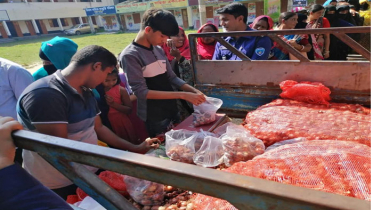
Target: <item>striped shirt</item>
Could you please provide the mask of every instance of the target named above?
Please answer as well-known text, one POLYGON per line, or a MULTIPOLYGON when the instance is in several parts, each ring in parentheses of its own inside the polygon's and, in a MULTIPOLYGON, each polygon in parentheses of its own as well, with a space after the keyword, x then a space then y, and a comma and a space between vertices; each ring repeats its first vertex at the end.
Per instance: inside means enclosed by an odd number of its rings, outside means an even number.
MULTIPOLYGON (((52 75, 48 76, 37 81, 28 86, 22 94, 17 104, 17 109, 18 119, 23 125, 27 129, 31 131, 36 131, 35 125, 40 124, 58 124, 63 123, 67 124, 68 135, 68 139, 93 144, 97 144, 97 136, 94 127, 95 118, 100 112, 96 101, 91 90, 87 88, 83 88, 83 93, 81 96, 74 88, 70 86, 66 79, 62 75, 60 69, 52 75)), ((44 185, 51 189, 61 188, 72 184, 72 182, 65 177, 36 153, 30 151, 24 150, 23 156, 24 162, 24 168, 44 185)), ((87 167, 93 171, 97 170, 91 167, 87 167)))

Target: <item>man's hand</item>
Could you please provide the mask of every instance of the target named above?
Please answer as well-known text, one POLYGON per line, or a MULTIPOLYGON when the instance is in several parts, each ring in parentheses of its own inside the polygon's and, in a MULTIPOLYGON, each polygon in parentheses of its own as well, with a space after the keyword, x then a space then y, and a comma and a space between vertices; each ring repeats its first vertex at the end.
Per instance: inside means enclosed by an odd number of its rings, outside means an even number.
POLYGON ((197 106, 205 102, 206 101, 206 97, 205 96, 202 92, 196 93, 187 92, 183 92, 181 98, 197 106))
POLYGON ((153 148, 153 149, 157 149, 159 147, 160 143, 161 143, 159 139, 155 138, 147 138, 144 142, 139 145, 138 146, 138 150, 135 152, 140 153, 144 154, 148 151, 153 148))
POLYGON ((23 129, 22 125, 17 121, 10 117, 1 117, 0 115, 0 169, 1 169, 13 164, 14 159, 15 155, 15 146, 12 139, 11 134, 12 131, 23 129))

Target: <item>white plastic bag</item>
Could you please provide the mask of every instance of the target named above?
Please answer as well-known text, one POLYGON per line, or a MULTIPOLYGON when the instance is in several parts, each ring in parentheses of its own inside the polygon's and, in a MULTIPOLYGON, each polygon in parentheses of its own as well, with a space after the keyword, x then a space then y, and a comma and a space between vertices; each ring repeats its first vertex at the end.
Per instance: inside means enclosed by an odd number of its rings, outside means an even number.
POLYGON ((227 132, 227 127, 230 126, 239 126, 231 122, 228 122, 216 128, 213 132, 215 134, 219 137, 221 136, 227 132))
POLYGON ((195 164, 205 167, 214 167, 220 165, 223 161, 224 152, 223 149, 222 140, 218 138, 210 136, 206 136, 208 137, 205 137, 203 143, 201 147, 195 154, 193 158, 195 164))
POLYGON ((267 152, 268 151, 284 145, 296 143, 302 142, 308 140, 304 137, 299 137, 297 138, 285 140, 278 142, 277 142, 274 144, 268 147, 267 147, 265 151, 267 152))
POLYGON ((193 156, 195 153, 195 143, 197 135, 197 133, 198 132, 181 129, 182 130, 173 130, 166 132, 165 137, 166 135, 166 153, 168 157, 172 160, 187 163, 193 163, 193 156))
POLYGON ((126 185, 127 189, 128 192, 133 199, 138 203, 145 206, 157 205, 161 205, 164 199, 164 185, 146 180, 144 180, 129 176, 124 176, 124 181, 126 185))
POLYGON ((207 131, 203 131, 202 128, 196 135, 196 139, 194 144, 196 153, 201 147, 205 138, 206 137, 208 136, 219 137, 215 134, 207 131))
POLYGON ((87 210, 106 210, 106 208, 105 208, 99 204, 99 203, 89 196, 86 196, 83 200, 78 202, 73 205, 76 206, 82 209, 87 210))
POLYGON ((228 125, 225 133, 220 137, 222 141, 224 152, 224 163, 226 166, 230 166, 234 163, 242 161, 247 161, 252 159, 256 156, 264 153, 265 149, 264 143, 260 140, 250 134, 243 126, 235 125, 228 125))
POLYGON ((198 106, 193 105, 194 109, 194 113, 192 113, 193 117, 193 125, 196 127, 201 125, 208 124, 215 121, 216 117, 216 113, 218 109, 222 106, 223 102, 221 99, 209 97, 206 97, 206 102, 203 103, 198 106))

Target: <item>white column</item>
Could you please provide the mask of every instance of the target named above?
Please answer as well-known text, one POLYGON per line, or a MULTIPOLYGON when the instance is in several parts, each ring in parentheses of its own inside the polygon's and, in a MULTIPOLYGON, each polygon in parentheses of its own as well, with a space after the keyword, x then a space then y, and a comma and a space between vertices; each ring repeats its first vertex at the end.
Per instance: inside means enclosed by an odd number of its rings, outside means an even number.
POLYGON ((189 27, 193 27, 193 16, 192 7, 190 6, 187 7, 188 22, 189 27))
POLYGON ((10 31, 6 23, 6 21, 3 21, 3 26, 8 36, 10 37, 11 35, 10 31))
POLYGON ((199 6, 198 4, 199 8, 200 23, 200 27, 201 26, 206 23, 206 8, 205 1, 203 0, 198 0, 199 6))
POLYGON ((60 18, 57 18, 57 21, 59 26, 62 32, 64 29, 61 22, 60 18))
POLYGON ((82 17, 79 17, 80 24, 84 24, 83 23, 82 17))
POLYGON ((34 28, 36 33, 39 34, 40 34, 40 32, 37 26, 35 19, 30 20, 32 21, 32 24, 34 28))
POLYGON ((91 33, 95 33, 95 28, 94 30, 92 19, 91 20, 92 16, 88 16, 88 22, 90 26, 91 32, 91 33))
MULTIPOLYGON (((103 27, 102 16, 98 16, 98 23, 99 25, 97 26, 102 27, 103 27)), ((96 20, 97 22, 97 19, 96 20)))
POLYGON ((293 0, 288 0, 288 4, 287 11, 291 11, 293 7, 293 0))

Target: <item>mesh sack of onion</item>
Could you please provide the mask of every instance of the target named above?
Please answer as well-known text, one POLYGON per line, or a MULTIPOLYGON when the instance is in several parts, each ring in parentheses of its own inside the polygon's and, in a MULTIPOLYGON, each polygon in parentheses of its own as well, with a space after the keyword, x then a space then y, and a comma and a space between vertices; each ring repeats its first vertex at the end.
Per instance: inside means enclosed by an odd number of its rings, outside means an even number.
MULTIPOLYGON (((328 140, 321 141, 317 140, 314 141, 307 141, 281 146, 256 157, 252 160, 245 162, 238 162, 223 171, 249 176, 312 189, 353 197, 366 200, 371 200, 371 154, 370 147, 355 142, 328 140)), ((196 194, 193 199, 194 206, 196 210, 209 210, 213 209, 220 210, 236 210, 236 208, 228 202, 224 200, 200 194, 196 194)))
POLYGON ((260 107, 256 110, 248 113, 245 120, 244 126, 253 135, 257 138, 262 140, 267 147, 277 142, 298 137, 304 137, 309 140, 325 140, 332 139, 358 142, 370 146, 371 138, 370 124, 371 125, 370 109, 357 105, 353 105, 332 103, 328 106, 324 105, 317 105, 283 99, 279 99, 260 107))

